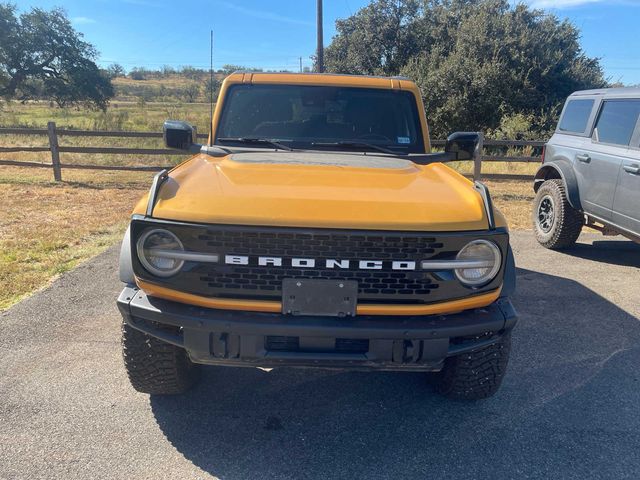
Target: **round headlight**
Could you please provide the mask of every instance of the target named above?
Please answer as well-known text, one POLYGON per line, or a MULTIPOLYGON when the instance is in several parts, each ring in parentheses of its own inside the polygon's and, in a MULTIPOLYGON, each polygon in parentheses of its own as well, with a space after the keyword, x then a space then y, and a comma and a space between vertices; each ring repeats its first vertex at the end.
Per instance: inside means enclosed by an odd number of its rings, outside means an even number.
POLYGON ((137 251, 138 257, 144 268, 154 275, 161 277, 169 277, 178 273, 184 264, 183 260, 175 257, 172 253, 184 252, 183 245, 175 234, 165 229, 152 229, 144 233, 137 242, 137 251))
POLYGON ((501 262, 501 253, 497 245, 492 242, 485 240, 474 240, 461 249, 456 258, 457 261, 466 262, 465 266, 455 270, 455 274, 459 281, 467 286, 476 287, 485 285, 494 279, 500 270, 501 262))

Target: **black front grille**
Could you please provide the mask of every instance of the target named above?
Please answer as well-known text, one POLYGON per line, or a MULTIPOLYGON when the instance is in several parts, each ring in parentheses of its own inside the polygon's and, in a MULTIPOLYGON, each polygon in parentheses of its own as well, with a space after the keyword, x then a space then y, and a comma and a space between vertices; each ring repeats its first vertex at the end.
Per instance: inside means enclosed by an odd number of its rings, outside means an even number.
POLYGON ((418 237, 414 235, 400 235, 332 233, 259 231, 208 230, 197 237, 213 251, 220 251, 231 254, 255 256, 261 255, 288 257, 334 258, 366 260, 410 260, 430 257, 438 250, 443 248, 443 244, 434 237, 418 237))
POLYGON ((217 253, 222 261, 218 263, 201 263, 187 262, 180 273, 167 279, 160 279, 149 274, 138 262, 134 260, 134 270, 139 277, 178 290, 209 297, 281 301, 283 279, 317 279, 358 281, 358 304, 423 304, 464 297, 499 287, 502 275, 485 287, 471 291, 460 284, 450 272, 428 272, 420 270, 420 261, 431 259, 452 259, 470 239, 489 238, 497 242, 504 254, 507 247, 508 237, 505 231, 485 232, 438 233, 343 230, 179 224, 171 222, 157 222, 135 221, 132 225, 133 242, 145 229, 160 226, 171 229, 181 240, 186 250, 207 253, 217 253), (358 262, 368 260, 383 261, 383 268, 378 270, 359 269, 358 262), (261 256, 282 258, 282 266, 260 266, 257 259, 261 256), (249 257, 248 265, 230 265, 225 262, 225 255, 249 257), (291 258, 315 259, 316 263, 313 268, 292 266, 291 258), (416 262, 416 270, 393 270, 393 261, 404 262, 416 262), (350 261, 349 268, 327 268, 325 262, 329 259, 350 261))
POLYGON ((278 268, 258 267, 252 268, 236 267, 226 268, 211 268, 209 273, 200 277, 201 281, 206 283, 209 288, 217 290, 226 290, 220 295, 229 298, 241 298, 249 295, 266 298, 275 296, 280 298, 282 281, 286 278, 297 279, 311 278, 316 279, 343 280, 353 280, 359 282, 358 298, 365 301, 368 299, 379 300, 381 296, 393 296, 392 300, 397 300, 402 302, 415 301, 417 295, 428 295, 440 286, 426 273, 418 272, 408 273, 347 271, 307 270, 296 268, 278 268), (412 296, 408 300, 403 296, 412 296))
POLYGON ((200 279, 210 290, 218 292, 217 296, 229 298, 245 298, 250 297, 266 299, 280 298, 283 278, 304 279, 350 280, 357 281, 359 286, 358 297, 361 302, 378 302, 383 298, 389 302, 416 303, 439 287, 438 283, 429 273, 418 271, 395 271, 389 266, 383 270, 362 271, 356 268, 359 260, 410 261, 431 257, 444 247, 435 237, 398 236, 376 234, 372 235, 364 234, 265 232, 208 231, 199 235, 198 239, 206 243, 207 249, 235 255, 249 256, 254 264, 245 266, 214 264, 200 268, 200 279), (257 256, 282 257, 285 265, 288 258, 314 258, 318 268, 305 268, 257 266, 257 256), (330 269, 321 267, 327 259, 339 259, 350 260, 353 269, 330 269))

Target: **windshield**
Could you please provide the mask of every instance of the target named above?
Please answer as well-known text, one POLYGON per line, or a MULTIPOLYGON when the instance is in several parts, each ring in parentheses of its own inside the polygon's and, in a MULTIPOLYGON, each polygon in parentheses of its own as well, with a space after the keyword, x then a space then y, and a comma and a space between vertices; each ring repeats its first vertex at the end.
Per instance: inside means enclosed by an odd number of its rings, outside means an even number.
POLYGON ((278 142, 293 148, 343 150, 347 149, 374 150, 376 146, 402 153, 424 153, 424 147, 416 102, 412 92, 384 89, 341 87, 285 85, 235 85, 230 87, 224 103, 220 122, 216 134, 216 144, 231 145, 234 141, 263 139, 278 142))

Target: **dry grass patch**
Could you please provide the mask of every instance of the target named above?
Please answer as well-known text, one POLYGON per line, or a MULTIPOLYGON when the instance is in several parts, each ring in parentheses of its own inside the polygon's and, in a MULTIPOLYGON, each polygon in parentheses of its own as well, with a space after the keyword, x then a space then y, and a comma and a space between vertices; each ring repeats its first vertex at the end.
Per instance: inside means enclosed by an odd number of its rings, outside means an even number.
POLYGON ((489 187, 493 201, 496 206, 505 215, 511 230, 531 230, 531 208, 532 202, 535 196, 531 181, 516 181, 494 180, 488 180, 483 182, 489 187))
MULTIPOLYGON (((201 133, 207 133, 209 129, 209 105, 197 103, 171 103, 149 102, 142 105, 127 101, 112 101, 107 112, 91 110, 79 107, 61 108, 52 107, 48 102, 34 102, 24 104, 15 102, 0 105, 0 126, 11 127, 22 127, 46 128, 48 121, 54 121, 58 128, 100 130, 154 131, 160 133, 164 121, 168 119, 186 120, 196 126, 201 133)), ((107 138, 107 142, 116 140, 107 138)), ((91 140, 99 140, 96 136, 91 140)), ((128 139, 136 141, 140 139, 128 139)))
POLYGON ((0 171, 0 195, 3 199, 3 208, 0 212, 0 310, 5 309, 31 292, 48 284, 53 277, 72 268, 80 262, 97 254, 121 239, 131 211, 135 203, 148 187, 149 179, 136 174, 126 177, 121 174, 119 178, 98 178, 94 172, 89 179, 85 172, 74 179, 67 173, 68 181, 59 184, 49 181, 49 171, 41 172, 34 169, 4 167, 0 171))
MULTIPOLYGON (((540 162, 513 162, 491 161, 484 161, 482 165, 482 174, 489 176, 498 174, 501 175, 523 175, 530 176, 532 181, 535 174, 540 167, 540 162)), ((473 174, 473 163, 469 161, 464 162, 451 162, 447 164, 449 166, 464 174, 469 175, 473 174)))

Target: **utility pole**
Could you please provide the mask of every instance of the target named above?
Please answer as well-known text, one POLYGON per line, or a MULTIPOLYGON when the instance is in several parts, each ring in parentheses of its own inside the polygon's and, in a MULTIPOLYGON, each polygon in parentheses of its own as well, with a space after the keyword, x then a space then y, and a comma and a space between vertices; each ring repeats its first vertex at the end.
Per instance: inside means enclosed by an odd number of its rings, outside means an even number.
POLYGON ((299 57, 300 71, 301 74, 303 71, 302 61, 302 57, 299 57))
POLYGON ((316 60, 317 64, 317 73, 324 73, 323 36, 323 0, 317 0, 317 56, 316 60))

